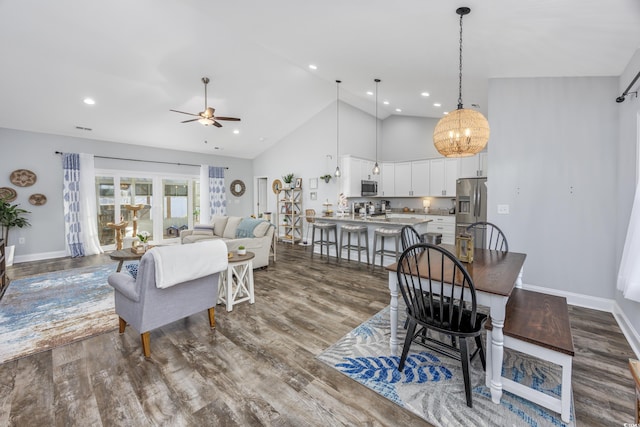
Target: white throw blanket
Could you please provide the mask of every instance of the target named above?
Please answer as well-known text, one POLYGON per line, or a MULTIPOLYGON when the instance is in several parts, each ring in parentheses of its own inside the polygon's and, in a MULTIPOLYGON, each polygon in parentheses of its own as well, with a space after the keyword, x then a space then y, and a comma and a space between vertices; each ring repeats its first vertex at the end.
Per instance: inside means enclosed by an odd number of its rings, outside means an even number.
POLYGON ((187 281, 210 275, 228 269, 227 245, 222 240, 210 240, 191 244, 154 247, 151 251, 155 262, 155 276, 157 288, 166 288, 187 281))

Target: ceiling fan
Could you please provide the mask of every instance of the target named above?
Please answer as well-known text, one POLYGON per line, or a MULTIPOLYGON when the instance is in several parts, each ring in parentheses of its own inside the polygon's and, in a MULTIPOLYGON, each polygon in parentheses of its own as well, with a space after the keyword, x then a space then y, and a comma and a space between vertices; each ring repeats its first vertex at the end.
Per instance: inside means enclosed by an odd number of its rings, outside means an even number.
POLYGON ((170 110, 170 111, 193 116, 196 116, 196 118, 183 121, 180 123, 186 123, 190 122, 197 121, 206 126, 213 125, 217 127, 221 127, 223 126, 217 121, 221 120, 230 121, 240 121, 240 118, 214 116, 215 109, 207 106, 207 85, 210 81, 209 77, 204 77, 201 79, 204 84, 205 92, 205 106, 204 111, 200 112, 197 114, 191 113, 175 110, 170 110))

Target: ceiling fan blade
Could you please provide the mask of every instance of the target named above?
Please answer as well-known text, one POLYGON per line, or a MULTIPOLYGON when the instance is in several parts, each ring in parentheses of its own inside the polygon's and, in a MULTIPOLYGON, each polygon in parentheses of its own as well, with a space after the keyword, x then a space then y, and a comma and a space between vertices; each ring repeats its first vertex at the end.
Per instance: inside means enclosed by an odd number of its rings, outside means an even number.
POLYGON ((199 116, 200 115, 196 114, 180 111, 176 110, 170 110, 170 111, 179 113, 184 114, 195 116, 199 116))
POLYGON ((215 122, 214 120, 213 125, 217 127, 222 127, 222 125, 216 121, 215 122))
POLYGON ((195 119, 191 119, 180 122, 182 123, 186 123, 196 121, 200 119, 197 118, 195 119))
POLYGON ((241 119, 240 118, 226 117, 219 117, 218 116, 214 117, 215 120, 219 120, 236 121, 241 121, 241 119))

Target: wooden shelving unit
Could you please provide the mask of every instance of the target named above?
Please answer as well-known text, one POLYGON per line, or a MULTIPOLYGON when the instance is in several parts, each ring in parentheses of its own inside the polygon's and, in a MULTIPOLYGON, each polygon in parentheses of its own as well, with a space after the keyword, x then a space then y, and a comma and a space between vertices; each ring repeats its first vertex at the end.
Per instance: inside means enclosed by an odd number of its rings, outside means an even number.
POLYGON ((0 299, 1 299, 6 289, 8 282, 6 271, 5 245, 4 239, 0 239, 0 299))
POLYGON ((280 194, 281 197, 279 201, 278 212, 279 210, 278 233, 279 239, 283 242, 294 244, 301 241, 303 232, 304 216, 302 209, 302 188, 294 188, 292 189, 284 189, 280 194))

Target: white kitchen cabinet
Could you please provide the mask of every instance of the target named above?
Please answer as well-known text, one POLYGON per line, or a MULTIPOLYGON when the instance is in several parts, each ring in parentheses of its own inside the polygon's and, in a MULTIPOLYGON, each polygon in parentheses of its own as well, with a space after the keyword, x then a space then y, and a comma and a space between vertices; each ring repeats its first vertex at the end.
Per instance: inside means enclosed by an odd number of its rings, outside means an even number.
POLYGON ((396 197, 407 197, 412 195, 411 180, 412 162, 397 162, 395 165, 395 182, 394 193, 396 197))
POLYGON ((459 159, 459 171, 458 178, 487 177, 487 152, 482 152, 474 156, 468 157, 464 157, 459 159))
POLYGON ((430 164, 429 160, 423 160, 411 162, 411 196, 420 197, 425 197, 430 195, 430 164))
POLYGON ((395 196, 395 163, 387 162, 383 162, 381 165, 382 184, 377 193, 381 196, 390 197, 395 196))
POLYGON ((432 221, 428 223, 427 232, 440 233, 442 234, 442 243, 446 244, 455 245, 455 216, 433 215, 426 215, 426 219, 430 219, 432 221))
POLYGON ((370 180, 375 181, 379 183, 380 178, 379 175, 373 175, 373 169, 376 161, 367 160, 363 159, 361 162, 361 167, 360 180, 370 180))
POLYGON ((456 181, 458 178, 458 169, 459 159, 440 158, 430 160, 430 196, 437 197, 448 196, 455 197, 456 191, 456 181))

